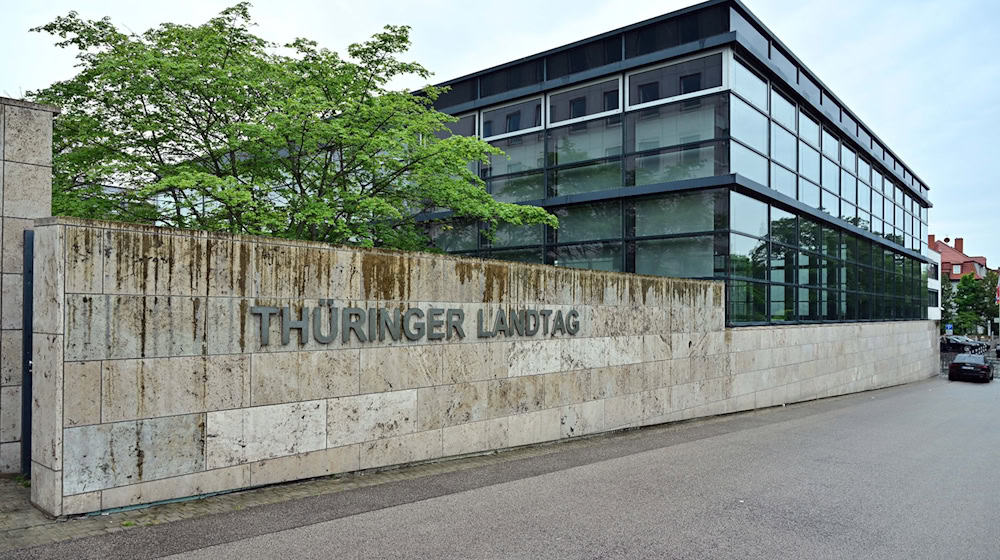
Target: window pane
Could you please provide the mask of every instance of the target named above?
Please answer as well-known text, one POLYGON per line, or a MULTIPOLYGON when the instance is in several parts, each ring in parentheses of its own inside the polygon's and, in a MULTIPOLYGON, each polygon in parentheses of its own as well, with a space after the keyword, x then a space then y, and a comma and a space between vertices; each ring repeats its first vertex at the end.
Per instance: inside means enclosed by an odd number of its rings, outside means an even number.
POLYGON ((529 225, 514 225, 507 223, 499 223, 494 234, 494 238, 490 244, 494 248, 507 247, 512 247, 532 245, 541 245, 543 241, 544 231, 544 226, 535 224, 529 225))
POLYGON ((619 202, 592 204, 558 208, 552 212, 560 219, 557 234, 559 242, 587 241, 605 239, 620 239, 622 235, 621 213, 619 202))
POLYGON ((687 179, 713 176, 724 173, 726 165, 725 152, 718 143, 692 148, 676 149, 659 153, 637 156, 629 159, 631 183, 638 186, 687 179))
MULTIPOLYGON (((725 195, 725 191, 717 190, 690 193, 674 194, 638 200, 635 203, 635 233, 637 237, 711 231, 717 229, 717 200, 725 195)), ((718 226, 725 227, 724 223, 718 226)))
POLYGON ((856 201, 856 195, 857 181, 855 177, 846 171, 841 171, 841 179, 840 192, 841 196, 845 201, 853 203, 856 201))
POLYGON ((871 209, 871 197, 872 195, 870 187, 862 183, 858 183, 858 205, 861 210, 868 211, 871 209))
POLYGON ((614 79, 581 88, 555 94, 549 97, 550 109, 550 122, 555 123, 573 118, 577 118, 607 111, 618 109, 618 80, 614 79))
POLYGON ((784 286, 772 285, 770 288, 770 320, 775 322, 790 321, 795 320, 795 292, 796 288, 789 286, 784 286))
POLYGON ((773 90, 771 92, 771 115, 773 119, 793 131, 795 130, 795 106, 782 95, 773 90))
POLYGON ((768 186, 768 164, 767 159, 734 141, 730 143, 730 169, 731 173, 737 173, 762 185, 768 186))
POLYGON ((829 227, 824 226, 822 229, 822 244, 820 248, 822 253, 828 256, 835 257, 842 257, 843 249, 841 245, 842 237, 839 230, 829 227))
POLYGON ((592 244, 557 247, 551 251, 554 266, 610 271, 622 271, 622 244, 592 244))
POLYGON ((542 248, 535 248, 533 249, 521 249, 493 251, 488 254, 490 258, 507 261, 517 262, 543 264, 544 262, 542 248))
POLYGON ((544 134, 539 132, 492 142, 490 144, 501 149, 505 154, 490 156, 490 164, 485 170, 488 176, 493 175, 502 175, 541 168, 544 164, 544 134))
POLYGON ((662 276, 681 277, 712 277, 714 272, 714 245, 712 236, 699 236, 695 237, 659 240, 636 241, 635 246, 635 265, 637 273, 662 276))
POLYGON ((627 141, 626 145, 629 152, 644 151, 724 137, 728 132, 728 122, 726 97, 721 96, 711 96, 629 112, 626 116, 627 141))
POLYGON ((837 164, 831 160, 823 156, 822 161, 822 178, 821 185, 828 190, 839 193, 839 178, 841 170, 837 164))
POLYGON ((772 282, 795 283, 797 274, 796 259, 796 250, 788 247, 772 244, 770 254, 769 277, 772 282))
POLYGON ((858 161, 858 171, 857 175, 859 179, 866 184, 870 184, 871 176, 871 168, 869 163, 863 159, 859 158, 858 161))
POLYGON ((796 178, 795 174, 776 164, 771 163, 771 188, 794 199, 796 198, 796 178))
POLYGON ((803 285, 812 285, 816 286, 821 285, 823 265, 823 259, 820 257, 811 253, 800 252, 798 256, 798 284, 803 285))
POLYGON ((768 234, 768 205, 762 202, 732 190, 730 196, 730 229, 753 235, 763 237, 768 234))
POLYGON ((722 86, 722 54, 716 54, 628 76, 629 90, 629 105, 636 105, 715 87, 722 86))
POLYGON ((799 116, 799 137, 815 146, 820 147, 820 132, 819 123, 807 115, 800 113, 799 116))
POLYGON ((622 184, 621 161, 613 161, 555 170, 551 172, 550 188, 552 196, 561 196, 619 188, 622 184))
POLYGON ((835 160, 837 160, 839 156, 839 143, 836 137, 823 128, 822 135, 823 140, 822 145, 822 150, 823 154, 835 160))
POLYGON ((771 158, 787 167, 795 169, 796 164, 796 140, 794 136, 776 124, 771 123, 771 158))
POLYGON ((760 152, 766 154, 768 146, 768 121, 765 116, 738 98, 731 97, 731 135, 760 152))
POLYGON ((729 286, 728 308, 729 314, 729 321, 733 323, 741 323, 762 322, 767 320, 766 310, 767 306, 767 285, 759 283, 742 281, 730 281, 729 286))
POLYGON ((820 208, 820 187, 810 182, 803 179, 798 180, 798 199, 805 204, 815 208, 820 208))
POLYGON ((446 123, 446 130, 436 132, 435 136, 442 139, 449 137, 453 135, 466 136, 470 137, 476 135, 476 115, 467 115, 454 122, 446 123))
POLYGON ((856 153, 844 144, 841 148, 841 166, 854 174, 856 167, 856 153))
POLYGON ((821 228, 817 223, 800 216, 799 223, 799 227, 800 239, 799 243, 801 248, 810 251, 819 251, 821 243, 821 228))
POLYGON ((736 234, 730 234, 730 275, 762 280, 766 278, 767 248, 767 242, 736 234))
POLYGON ((450 224, 445 223, 434 226, 431 235, 435 246, 443 251, 450 252, 458 251, 475 250, 478 245, 478 227, 476 223, 466 224, 450 224))
POLYGON ((821 210, 822 210, 834 216, 839 216, 839 197, 836 195, 829 192, 824 189, 821 193, 821 210))
POLYGON ((732 89, 764 111, 767 111, 768 91, 766 82, 758 77, 739 61, 734 61, 733 70, 733 80, 732 89))
POLYGON ((496 200, 503 202, 519 202, 545 199, 544 173, 540 173, 512 176, 489 180, 489 186, 490 192, 496 200))
POLYGON ((799 143, 799 173, 804 177, 815 183, 820 182, 820 157, 818 152, 801 141, 799 143))
POLYGON ((770 220, 770 235, 772 240, 793 246, 797 244, 796 217, 795 215, 772 206, 770 220))
POLYGON ((483 112, 483 137, 489 137, 513 132, 524 129, 541 126, 541 98, 483 112))
POLYGON ((620 117, 608 117, 549 130, 549 148, 551 165, 560 165, 595 159, 622 155, 622 133, 620 121, 620 117))

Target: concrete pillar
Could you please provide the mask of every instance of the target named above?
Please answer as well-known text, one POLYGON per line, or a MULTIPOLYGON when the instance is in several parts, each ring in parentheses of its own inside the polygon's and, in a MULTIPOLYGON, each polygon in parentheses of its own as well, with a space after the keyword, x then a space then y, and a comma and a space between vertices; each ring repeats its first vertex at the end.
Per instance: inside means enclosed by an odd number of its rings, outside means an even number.
POLYGON ((23 230, 32 228, 33 219, 51 216, 52 118, 59 112, 56 108, 0 97, 0 473, 19 472, 21 459, 22 312, 23 230))

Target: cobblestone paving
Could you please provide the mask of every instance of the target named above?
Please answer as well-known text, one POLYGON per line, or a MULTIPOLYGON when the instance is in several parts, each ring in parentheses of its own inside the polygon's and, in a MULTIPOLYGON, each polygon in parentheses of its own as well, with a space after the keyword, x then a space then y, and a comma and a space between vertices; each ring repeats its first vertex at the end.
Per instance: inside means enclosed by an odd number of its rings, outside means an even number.
MULTIPOLYGON (((423 463, 396 468, 327 477, 288 483, 176 502, 153 505, 137 509, 50 519, 29 503, 30 489, 16 477, 0 476, 0 552, 30 547, 146 526, 234 511, 266 504, 281 502, 403 480, 407 480, 544 455, 583 446, 600 445, 607 437, 631 438, 657 430, 673 429, 677 424, 598 435, 570 441, 544 444, 480 455, 423 463)), ((710 422, 715 419, 704 419, 699 422, 710 422)))

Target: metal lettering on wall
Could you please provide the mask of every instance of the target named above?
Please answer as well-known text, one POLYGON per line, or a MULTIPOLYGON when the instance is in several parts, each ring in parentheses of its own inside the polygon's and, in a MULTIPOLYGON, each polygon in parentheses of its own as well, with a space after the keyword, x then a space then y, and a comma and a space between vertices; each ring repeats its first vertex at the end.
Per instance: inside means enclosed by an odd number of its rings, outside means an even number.
MULTIPOLYGON (((373 342, 387 340, 445 340, 466 338, 464 310, 457 308, 380 308, 365 309, 352 307, 338 308, 330 301, 320 299, 318 307, 302 306, 299 312, 290 307, 253 306, 249 310, 251 314, 259 316, 260 345, 269 345, 272 320, 277 322, 280 329, 282 346, 289 344, 294 330, 300 344, 305 344, 311 336, 317 343, 328 344, 338 341, 345 344, 353 337, 360 342, 373 342)), ((557 334, 574 335, 580 330, 579 314, 574 308, 567 311, 547 309, 524 309, 507 311, 501 308, 491 317, 479 309, 476 319, 476 337, 491 338, 498 336, 533 336, 540 334, 553 337, 557 334)))

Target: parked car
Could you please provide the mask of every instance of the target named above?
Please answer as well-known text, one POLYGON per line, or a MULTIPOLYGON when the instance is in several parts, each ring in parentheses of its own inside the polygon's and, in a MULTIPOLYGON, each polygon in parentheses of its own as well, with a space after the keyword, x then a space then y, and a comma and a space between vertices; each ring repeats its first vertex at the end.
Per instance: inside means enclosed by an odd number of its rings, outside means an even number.
POLYGON ((966 336, 961 335, 956 338, 958 338, 972 344, 975 349, 985 352, 989 348, 989 344, 971 338, 966 336))
POLYGON ((961 378, 973 378, 987 383, 991 381, 993 376, 992 366, 986 361, 985 356, 967 353, 958 355, 949 366, 948 377, 949 381, 953 381, 961 378))
POLYGON ((979 349, 979 345, 973 341, 957 335, 941 336, 940 343, 940 352, 972 353, 979 349))
POLYGON ((1000 344, 998 344, 995 350, 997 359, 1000 359, 1000 344))

